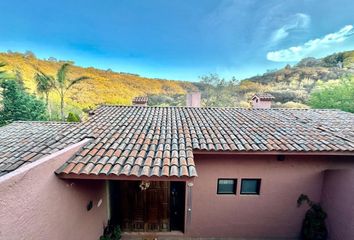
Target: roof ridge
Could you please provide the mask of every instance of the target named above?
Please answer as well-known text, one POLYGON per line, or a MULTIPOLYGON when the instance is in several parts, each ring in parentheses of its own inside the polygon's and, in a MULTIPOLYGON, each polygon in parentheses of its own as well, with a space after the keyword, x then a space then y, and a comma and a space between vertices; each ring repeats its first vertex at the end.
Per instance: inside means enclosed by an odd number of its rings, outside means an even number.
POLYGON ((339 109, 322 109, 302 108, 270 108, 266 109, 256 108, 248 107, 250 108, 238 107, 199 107, 179 106, 143 106, 127 105, 107 104, 100 104, 95 110, 99 109, 101 107, 117 107, 144 108, 166 108, 164 109, 172 108, 176 108, 197 109, 237 109, 242 110, 263 111, 276 111, 280 110, 285 111, 314 111, 314 112, 318 111, 325 112, 325 111, 332 112, 341 112, 351 114, 353 113, 343 111, 339 109))
POLYGON ((18 120, 14 121, 8 124, 17 123, 41 123, 56 124, 61 124, 76 125, 80 123, 81 122, 70 122, 54 121, 43 121, 45 120, 37 121, 32 121, 34 120, 27 121, 21 120, 18 120))

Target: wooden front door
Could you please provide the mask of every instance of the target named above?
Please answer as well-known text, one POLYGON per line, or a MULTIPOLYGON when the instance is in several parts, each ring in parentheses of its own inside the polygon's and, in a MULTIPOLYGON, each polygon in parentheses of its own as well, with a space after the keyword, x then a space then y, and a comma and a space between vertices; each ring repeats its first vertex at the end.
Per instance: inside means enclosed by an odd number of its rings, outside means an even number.
POLYGON ((112 182, 111 187, 111 194, 112 220, 121 226, 122 231, 170 231, 170 182, 150 182, 150 186, 145 190, 141 190, 139 186, 141 182, 139 181, 118 181, 116 182, 112 182))

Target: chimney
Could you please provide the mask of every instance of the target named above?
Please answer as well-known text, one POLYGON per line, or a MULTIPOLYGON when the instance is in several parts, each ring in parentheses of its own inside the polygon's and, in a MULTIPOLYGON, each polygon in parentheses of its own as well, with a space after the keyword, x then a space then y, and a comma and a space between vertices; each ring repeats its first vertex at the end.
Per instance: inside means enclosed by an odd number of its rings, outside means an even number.
POLYGON ((148 97, 140 96, 136 97, 135 97, 132 102, 133 106, 147 106, 148 101, 148 97))
POLYGON ((267 93, 256 93, 252 98, 252 108, 257 109, 267 109, 271 108, 272 102, 272 101, 274 98, 271 94, 267 93))
POLYGON ((201 107, 201 93, 199 92, 191 92, 193 93, 188 93, 186 97, 186 106, 189 107, 201 107))

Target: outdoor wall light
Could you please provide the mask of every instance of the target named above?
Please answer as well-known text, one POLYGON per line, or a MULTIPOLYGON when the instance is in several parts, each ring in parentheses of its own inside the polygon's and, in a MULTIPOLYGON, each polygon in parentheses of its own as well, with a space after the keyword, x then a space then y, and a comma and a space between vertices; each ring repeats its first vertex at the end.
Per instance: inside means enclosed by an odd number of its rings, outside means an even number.
POLYGON ((277 160, 280 161, 284 161, 285 160, 285 156, 283 155, 277 155, 277 160))
POLYGON ((188 182, 187 185, 189 187, 193 187, 194 183, 193 185, 193 182, 188 182))
POLYGON ((93 205, 93 204, 92 200, 90 200, 86 207, 87 211, 90 211, 92 209, 93 205))
POLYGON ((102 199, 100 199, 97 204, 97 207, 100 207, 102 203, 102 199))
POLYGON ((140 185, 139 186, 141 190, 142 191, 143 191, 147 190, 150 186, 150 182, 148 181, 141 181, 140 185))

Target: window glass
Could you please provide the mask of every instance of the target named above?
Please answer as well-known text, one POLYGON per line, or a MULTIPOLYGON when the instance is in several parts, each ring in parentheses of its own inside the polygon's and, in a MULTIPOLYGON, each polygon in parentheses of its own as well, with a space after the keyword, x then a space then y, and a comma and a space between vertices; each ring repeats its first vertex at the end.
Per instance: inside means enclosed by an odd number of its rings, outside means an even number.
POLYGON ((261 180, 259 179, 242 179, 241 188, 241 194, 259 194, 260 192, 260 184, 261 180))
POLYGON ((236 184, 237 180, 235 179, 218 179, 218 186, 217 193, 220 194, 236 194, 236 184))

